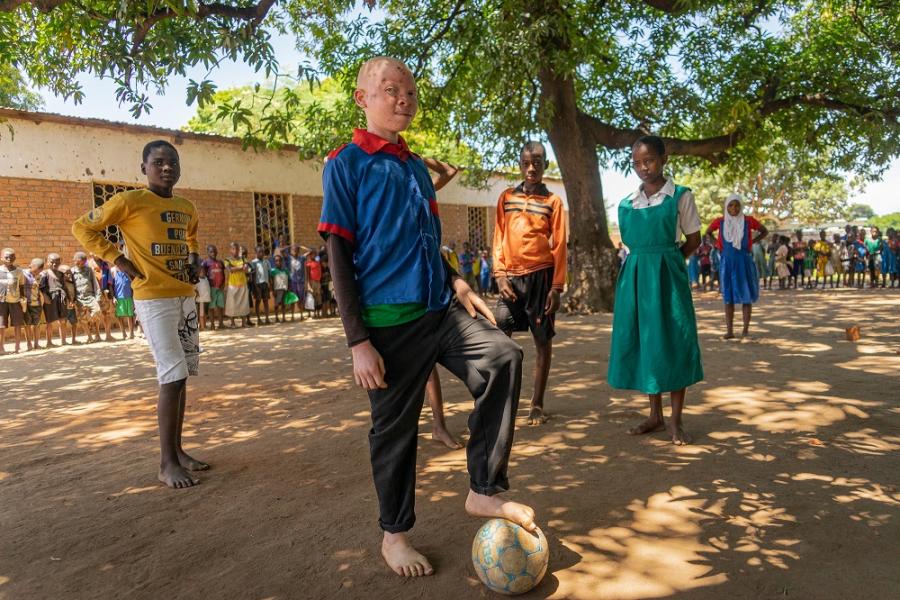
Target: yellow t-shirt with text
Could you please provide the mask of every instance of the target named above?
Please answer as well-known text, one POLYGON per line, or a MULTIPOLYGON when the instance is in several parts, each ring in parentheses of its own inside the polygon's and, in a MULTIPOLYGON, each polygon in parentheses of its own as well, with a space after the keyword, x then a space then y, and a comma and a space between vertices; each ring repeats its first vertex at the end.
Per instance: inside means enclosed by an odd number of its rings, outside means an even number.
POLYGON ((164 198, 144 188, 116 194, 105 203, 76 220, 71 231, 85 249, 111 263, 122 254, 103 234, 106 227, 117 225, 125 241, 127 257, 144 277, 131 282, 135 300, 143 300, 194 295, 194 286, 190 283, 187 267, 188 253, 198 251, 198 216, 194 205, 186 199, 176 196, 164 198))

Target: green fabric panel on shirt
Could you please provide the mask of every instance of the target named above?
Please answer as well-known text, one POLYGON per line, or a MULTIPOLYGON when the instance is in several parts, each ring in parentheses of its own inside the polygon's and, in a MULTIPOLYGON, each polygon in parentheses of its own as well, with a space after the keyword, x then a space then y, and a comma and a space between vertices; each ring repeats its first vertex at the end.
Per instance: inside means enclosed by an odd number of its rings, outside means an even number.
POLYGON ((368 327, 387 327, 399 325, 413 321, 423 316, 426 312, 426 305, 418 303, 404 303, 400 304, 382 304, 364 307, 362 311, 362 317, 364 324, 368 327))

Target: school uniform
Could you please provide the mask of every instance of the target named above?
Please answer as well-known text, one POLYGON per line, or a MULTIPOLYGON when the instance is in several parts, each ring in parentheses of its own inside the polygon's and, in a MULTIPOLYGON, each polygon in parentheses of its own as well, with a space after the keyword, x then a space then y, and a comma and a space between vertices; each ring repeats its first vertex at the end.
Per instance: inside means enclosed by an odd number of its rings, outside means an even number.
POLYGON ((630 253, 618 275, 607 380, 612 388, 638 390, 650 394, 680 390, 703 379, 702 361, 697 336, 696 321, 685 260, 677 244, 683 234, 688 235, 700 231, 700 222, 693 195, 688 187, 676 186, 670 178, 659 192, 647 198, 642 188, 620 202, 618 220, 623 242, 628 246, 630 253))
POLYGON ((395 144, 357 128, 350 143, 330 153, 323 173, 324 201, 318 230, 326 239, 337 299, 349 346, 369 340, 384 360, 388 388, 369 391, 372 423, 369 438, 373 476, 379 503, 379 525, 387 532, 409 531, 415 521, 415 479, 418 421, 423 402, 426 381, 436 362, 445 366, 465 384, 476 400, 469 422, 471 437, 466 451, 471 490, 488 496, 508 489, 507 468, 520 389, 522 349, 481 316, 473 319, 453 298, 449 268, 440 255, 441 227, 433 185, 423 161, 411 152, 402 138, 395 144))
POLYGON ((725 216, 714 219, 708 227, 708 231, 719 231, 716 241, 716 247, 721 253, 719 282, 721 295, 725 304, 752 304, 758 301, 759 293, 759 276, 755 262, 752 256, 753 239, 751 231, 758 230, 763 226, 754 217, 741 214, 735 218, 744 222, 738 223, 741 227, 740 241, 733 242, 725 239, 726 235, 722 229, 726 220, 725 216))

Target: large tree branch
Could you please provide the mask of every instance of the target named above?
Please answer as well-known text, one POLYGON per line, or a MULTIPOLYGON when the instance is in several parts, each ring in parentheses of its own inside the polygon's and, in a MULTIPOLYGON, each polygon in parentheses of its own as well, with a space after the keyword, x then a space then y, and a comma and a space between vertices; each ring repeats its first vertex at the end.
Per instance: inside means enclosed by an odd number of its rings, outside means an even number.
POLYGON ((63 4, 64 4, 70 0, 0 0, 0 12, 11 12, 15 10, 20 6, 24 4, 32 4, 40 11, 46 13, 63 4))
MULTIPOLYGON (((810 106, 832 111, 850 112, 860 116, 879 114, 896 124, 900 115, 900 108, 894 107, 882 109, 845 102, 820 93, 796 95, 764 101, 757 111, 757 115, 760 119, 797 106, 810 106)), ((669 153, 675 155, 699 156, 715 164, 721 163, 725 152, 736 145, 744 136, 743 129, 739 129, 729 134, 692 140, 677 138, 663 138, 669 153)), ((582 128, 589 133, 595 143, 611 149, 628 148, 641 136, 646 135, 647 131, 641 128, 622 128, 611 125, 579 110, 579 121, 582 128)))
POLYGON ((815 93, 811 94, 802 94, 766 101, 759 111, 761 116, 765 117, 780 111, 797 106, 804 105, 824 108, 835 111, 852 112, 860 116, 875 114, 880 114, 897 123, 900 116, 900 107, 878 108, 851 103, 829 97, 823 93, 815 93))
MULTIPOLYGON (((662 137, 670 154, 697 156, 704 158, 715 164, 721 162, 722 154, 737 143, 740 139, 740 133, 730 134, 694 140, 662 137)), ((622 128, 616 127, 584 113, 580 113, 579 119, 582 129, 588 133, 596 144, 612 149, 629 148, 641 137, 648 134, 646 130, 634 128, 622 128)))
POLYGON ((200 4, 196 15, 185 13, 176 12, 167 7, 159 9, 144 19, 136 29, 132 39, 131 55, 135 55, 152 28, 158 23, 164 20, 179 17, 190 16, 198 20, 204 19, 214 15, 233 19, 250 21, 254 27, 260 23, 277 0, 261 0, 257 4, 245 7, 232 6, 220 3, 200 4))

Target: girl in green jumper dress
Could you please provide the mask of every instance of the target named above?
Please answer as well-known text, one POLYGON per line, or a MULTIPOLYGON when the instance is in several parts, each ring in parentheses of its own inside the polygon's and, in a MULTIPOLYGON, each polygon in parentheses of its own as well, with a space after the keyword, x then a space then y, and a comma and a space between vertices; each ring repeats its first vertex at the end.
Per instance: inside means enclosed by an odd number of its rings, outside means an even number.
POLYGON ((639 390, 650 395, 651 413, 647 420, 628 431, 632 435, 645 434, 666 429, 675 445, 688 444, 689 438, 682 428, 681 416, 687 387, 703 379, 703 370, 698 342, 695 316, 685 261, 700 245, 700 224, 693 196, 688 188, 675 185, 662 174, 667 158, 663 141, 655 136, 644 136, 635 143, 632 152, 634 170, 643 183, 638 192, 623 200, 619 207, 619 225, 623 240, 631 252, 620 271, 617 284, 611 348, 608 370, 608 383, 614 388, 639 390), (665 391, 671 393, 672 413, 667 424, 662 415, 662 395, 665 391), (679 247, 676 243, 683 231, 687 240, 679 247))

